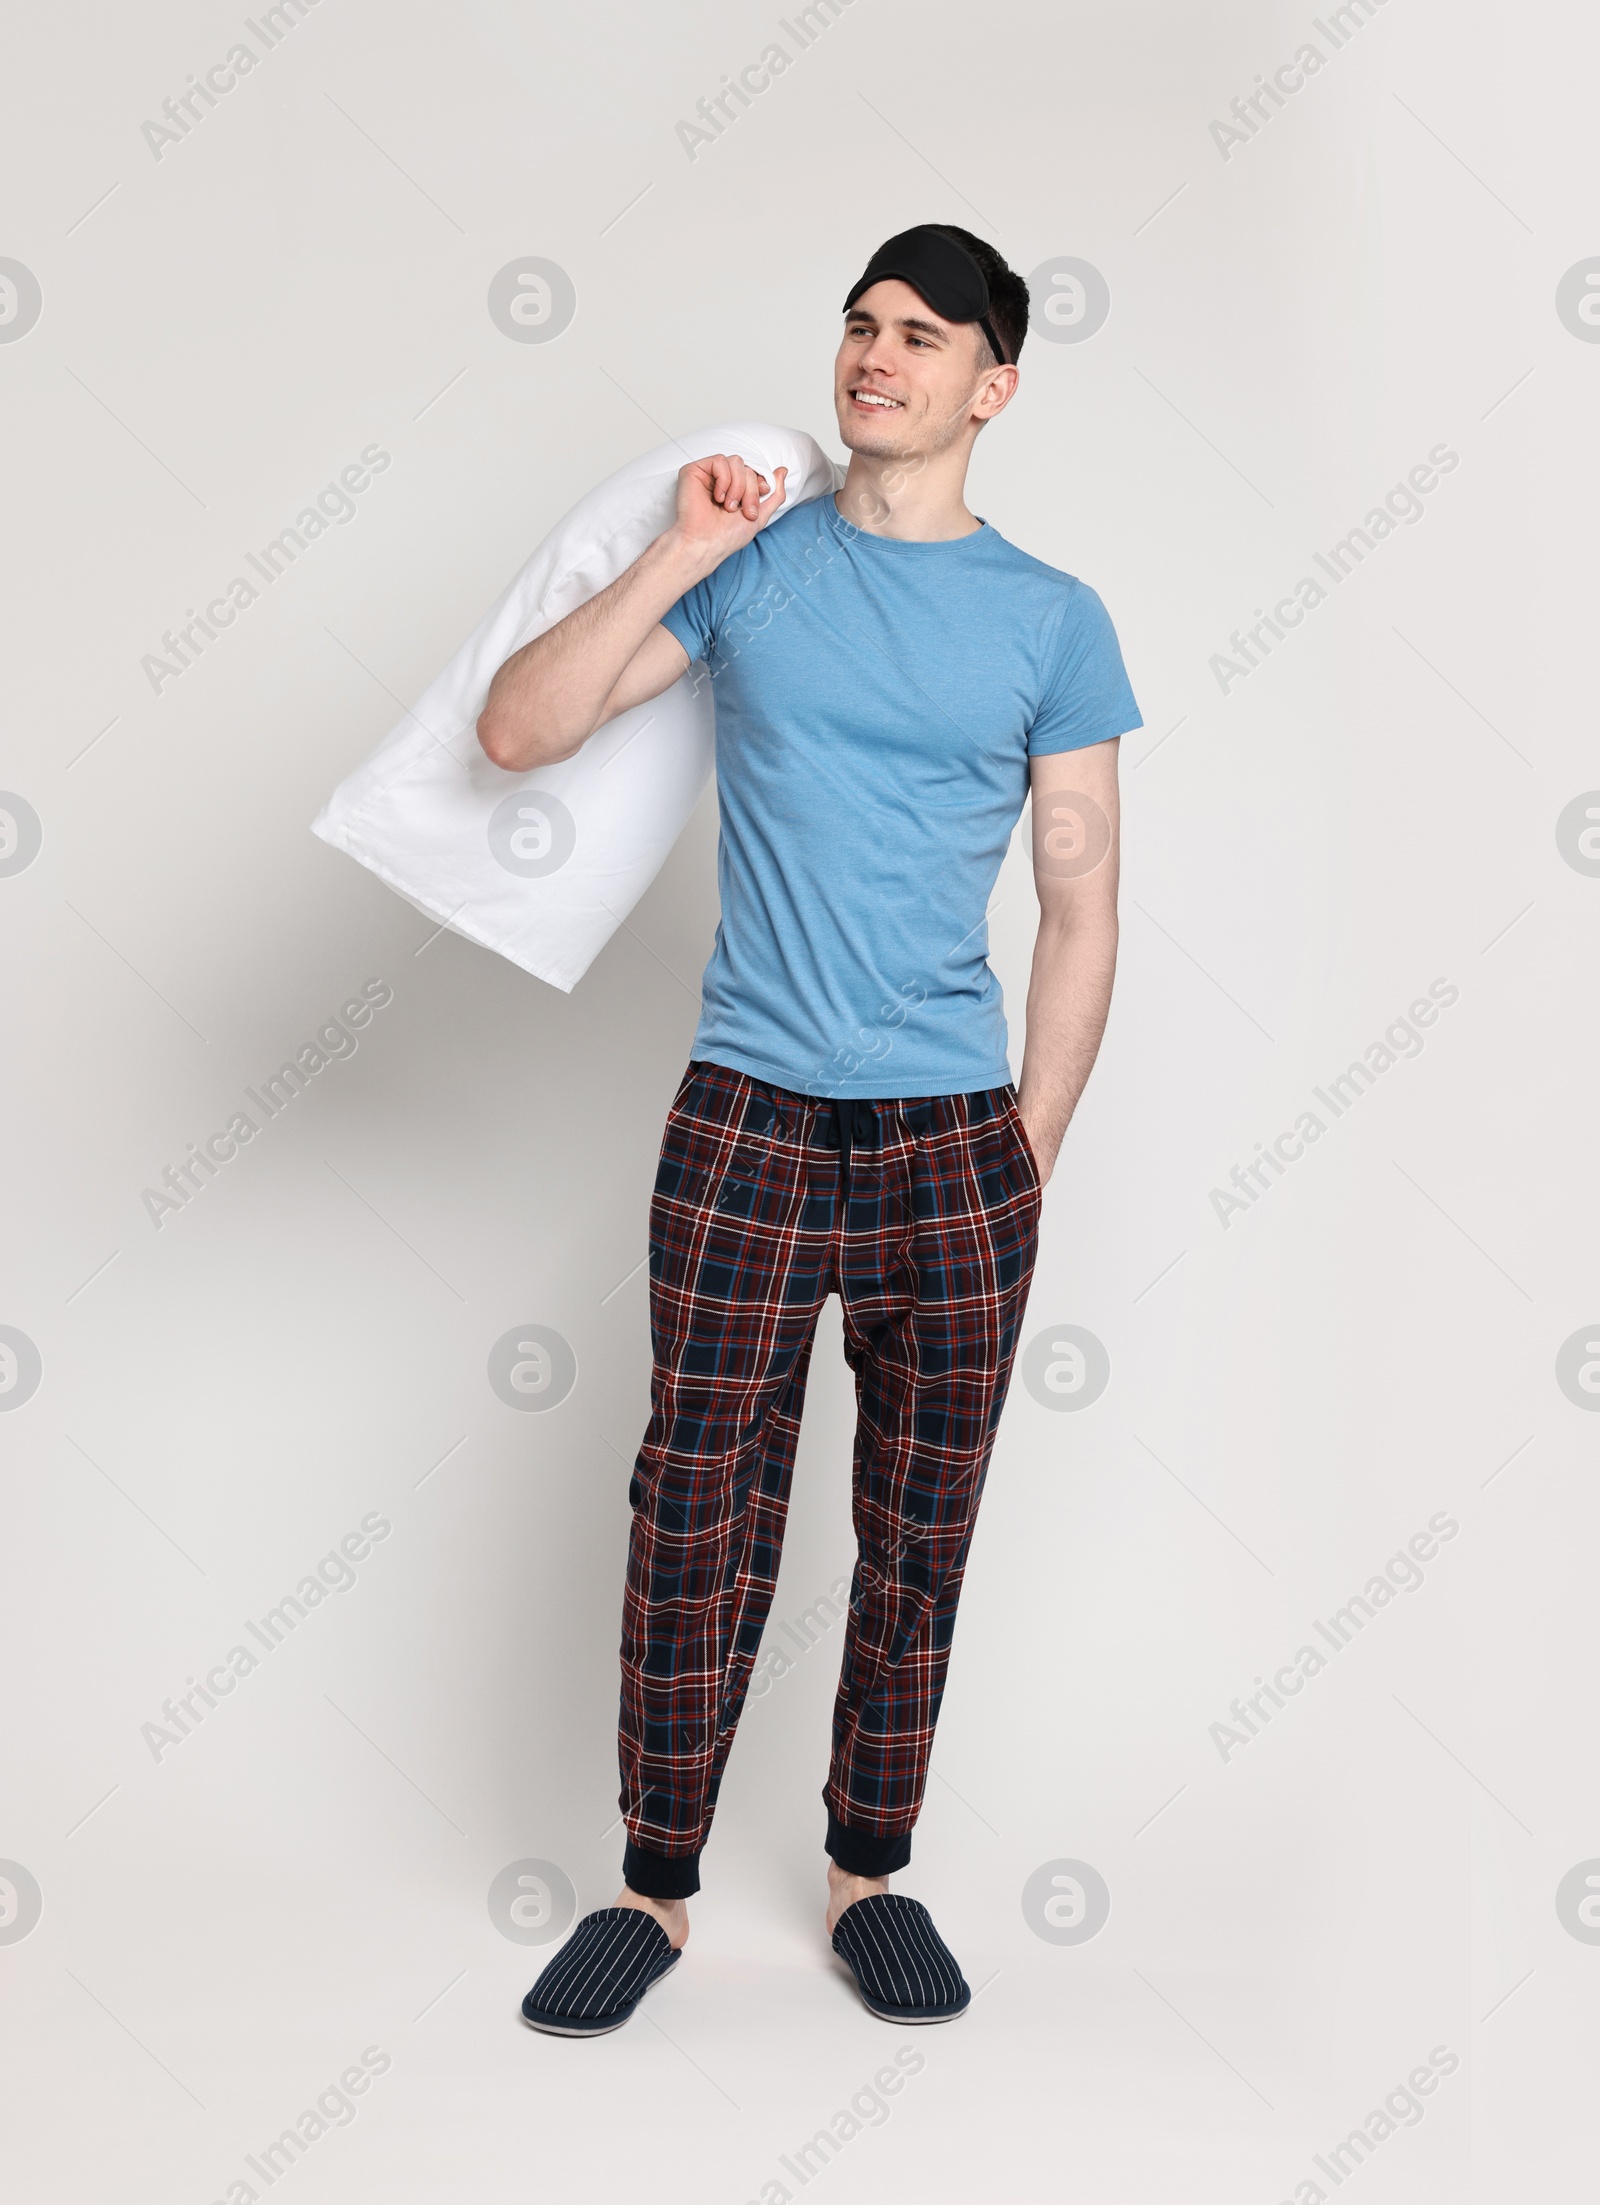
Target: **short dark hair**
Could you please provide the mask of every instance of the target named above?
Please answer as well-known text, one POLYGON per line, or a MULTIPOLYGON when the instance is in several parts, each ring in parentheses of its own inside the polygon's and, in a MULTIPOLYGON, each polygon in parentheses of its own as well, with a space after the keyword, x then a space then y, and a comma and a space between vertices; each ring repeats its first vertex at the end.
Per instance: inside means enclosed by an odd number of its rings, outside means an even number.
MULTIPOLYGON (((1017 361, 1028 326, 1030 300, 1027 284, 1008 264, 994 247, 960 226, 941 223, 927 225, 963 247, 981 269, 989 288, 991 319, 1012 363, 1017 361)), ((984 350, 993 353, 980 328, 976 333, 984 350)))

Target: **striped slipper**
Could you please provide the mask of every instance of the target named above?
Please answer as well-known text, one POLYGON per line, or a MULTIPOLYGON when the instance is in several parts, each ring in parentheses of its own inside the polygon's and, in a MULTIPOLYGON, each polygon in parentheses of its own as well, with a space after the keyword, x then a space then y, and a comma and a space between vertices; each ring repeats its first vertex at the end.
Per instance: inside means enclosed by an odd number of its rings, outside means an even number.
POLYGON ((850 1967, 865 2005, 875 2016, 892 2022, 929 2023, 953 2019, 967 2009, 972 1995, 958 1965, 935 1928, 927 1909, 921 1903, 899 1894, 884 1893, 855 1901, 842 1912, 832 1938, 833 1949, 850 1967))
POLYGON ((659 1921, 642 1909, 614 1906, 586 1915, 525 1997, 520 2011, 527 2024, 544 2032, 573 2037, 595 2036, 620 2027, 633 2013, 647 1989, 672 1969, 680 1958, 659 1921))

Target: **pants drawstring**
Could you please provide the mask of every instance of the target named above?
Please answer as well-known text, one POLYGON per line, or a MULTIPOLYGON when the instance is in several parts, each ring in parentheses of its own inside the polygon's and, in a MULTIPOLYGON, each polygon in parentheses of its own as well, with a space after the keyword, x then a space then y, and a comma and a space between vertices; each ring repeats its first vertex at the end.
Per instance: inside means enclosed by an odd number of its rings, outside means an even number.
POLYGON ((871 1100, 862 1098, 833 1098, 839 1141, 841 1168, 848 1168, 852 1146, 872 1145, 870 1138, 877 1128, 871 1100))

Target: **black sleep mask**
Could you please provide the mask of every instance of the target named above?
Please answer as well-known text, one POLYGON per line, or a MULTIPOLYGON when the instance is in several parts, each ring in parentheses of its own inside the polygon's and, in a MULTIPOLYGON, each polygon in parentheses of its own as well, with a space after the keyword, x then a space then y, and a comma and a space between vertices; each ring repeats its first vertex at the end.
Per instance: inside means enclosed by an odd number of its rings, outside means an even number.
POLYGON ((893 276, 910 284, 944 320, 979 323, 998 362, 1010 364, 989 315, 990 295, 984 272, 966 249, 931 225, 921 225, 892 237, 877 250, 847 297, 844 309, 847 313, 864 291, 879 281, 893 276))

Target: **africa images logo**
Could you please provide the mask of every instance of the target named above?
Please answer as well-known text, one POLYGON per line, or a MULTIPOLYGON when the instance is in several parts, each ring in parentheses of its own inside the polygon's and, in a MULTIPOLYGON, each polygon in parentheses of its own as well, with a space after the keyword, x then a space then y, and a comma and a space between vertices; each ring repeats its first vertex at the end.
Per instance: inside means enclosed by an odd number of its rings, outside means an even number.
POLYGON ((42 294, 40 285, 30 269, 13 259, 0 256, 0 343, 17 341, 26 336, 37 322, 42 311, 42 294))

